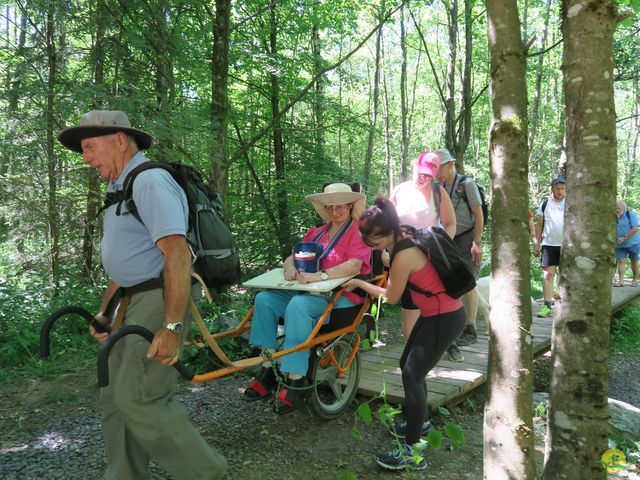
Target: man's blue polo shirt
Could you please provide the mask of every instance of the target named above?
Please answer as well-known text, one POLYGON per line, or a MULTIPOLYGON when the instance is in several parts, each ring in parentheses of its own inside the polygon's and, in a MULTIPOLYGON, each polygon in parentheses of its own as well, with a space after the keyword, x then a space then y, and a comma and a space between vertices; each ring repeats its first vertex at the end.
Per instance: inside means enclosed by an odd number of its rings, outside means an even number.
MULTIPOLYGON (((618 238, 628 234, 630 232, 631 228, 640 226, 638 218, 635 212, 631 212, 627 210, 617 218, 617 236, 618 238), (629 215, 626 215, 628 211, 629 215)), ((640 243, 640 230, 623 242, 616 245, 617 248, 626 248, 640 243)))
MULTIPOLYGON (((133 199, 143 223, 139 222, 133 215, 126 213, 126 207, 122 204, 120 217, 116 215, 117 205, 111 205, 105 212, 102 245, 102 263, 111 280, 121 287, 129 287, 161 275, 164 265, 163 254, 156 244, 159 239, 171 235, 186 235, 188 224, 188 207, 185 193, 173 179, 169 173, 161 169, 151 169, 143 172, 137 176, 133 185, 133 199)), ((117 179, 110 181, 106 191, 110 192, 121 190, 127 174, 141 163, 148 161, 139 151, 127 164, 117 179)))

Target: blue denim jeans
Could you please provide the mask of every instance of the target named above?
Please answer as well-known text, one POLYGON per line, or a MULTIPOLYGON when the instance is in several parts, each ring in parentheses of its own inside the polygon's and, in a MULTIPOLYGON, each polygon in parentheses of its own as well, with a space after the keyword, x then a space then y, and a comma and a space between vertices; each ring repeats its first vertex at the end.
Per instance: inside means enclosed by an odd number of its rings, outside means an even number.
MULTIPOLYGON (((250 340, 251 344, 262 348, 275 349, 276 344, 278 321, 279 317, 284 317, 285 337, 283 349, 290 348, 303 342, 307 339, 320 317, 330 303, 324 296, 314 295, 295 291, 281 290, 266 290, 257 294, 254 305, 254 310, 250 340)), ((303 376, 307 374, 309 351, 293 352, 281 358, 281 372, 286 373, 298 374, 303 376)), ((341 296, 338 300, 334 308, 345 308, 354 306, 353 302, 341 296)))

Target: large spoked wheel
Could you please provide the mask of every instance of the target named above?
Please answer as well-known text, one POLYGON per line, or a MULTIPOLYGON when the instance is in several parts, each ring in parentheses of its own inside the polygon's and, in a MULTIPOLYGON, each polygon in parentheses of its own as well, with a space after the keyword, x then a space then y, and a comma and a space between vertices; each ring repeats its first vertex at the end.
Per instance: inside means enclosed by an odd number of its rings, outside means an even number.
MULTIPOLYGON (((349 406, 356 395, 360 376, 360 359, 357 351, 349 368, 340 379, 335 365, 328 359, 328 353, 324 354, 319 350, 311 354, 309 376, 313 386, 308 397, 308 403, 315 414, 324 419, 328 420, 336 418, 342 414, 349 406)), ((335 341, 331 347, 332 352, 338 365, 343 368, 347 365, 355 340, 351 334, 335 341)))

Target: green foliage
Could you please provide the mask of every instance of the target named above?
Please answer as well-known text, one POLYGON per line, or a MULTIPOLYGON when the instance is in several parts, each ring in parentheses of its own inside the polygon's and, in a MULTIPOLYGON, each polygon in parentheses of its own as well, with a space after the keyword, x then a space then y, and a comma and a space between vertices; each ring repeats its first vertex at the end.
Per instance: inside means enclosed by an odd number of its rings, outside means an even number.
POLYGON ((547 410, 548 407, 547 402, 540 402, 535 406, 534 411, 534 417, 543 418, 547 417, 546 416, 547 410))
POLYGON ((615 320, 611 337, 611 351, 618 353, 640 353, 640 307, 637 304, 624 310, 615 316, 615 320))
POLYGON ((427 434, 426 440, 430 448, 435 449, 440 449, 442 445, 443 439, 443 435, 441 431, 434 429, 427 434))
POLYGON ((369 403, 363 403, 358 406, 356 411, 356 415, 368 426, 372 424, 373 418, 369 403))
POLYGON ((337 474, 336 475, 336 480, 357 480, 358 476, 353 472, 341 472, 337 474))
POLYGON ((0 369, 3 373, 0 381, 5 382, 25 372, 29 374, 54 375, 74 369, 88 361, 98 348, 88 334, 86 322, 81 318, 74 316, 61 318, 54 326, 50 335, 51 359, 43 359, 39 358, 40 330, 43 322, 51 312, 63 306, 76 305, 82 306, 91 311, 96 310, 100 302, 100 289, 91 285, 83 278, 73 275, 63 273, 59 280, 60 290, 55 292, 52 284, 46 275, 36 270, 21 271, 0 257, 0 333, 0 369))
POLYGON ((464 433, 461 428, 458 424, 451 422, 445 423, 444 431, 446 435, 452 442, 453 446, 458 447, 462 447, 466 445, 466 439, 464 433))

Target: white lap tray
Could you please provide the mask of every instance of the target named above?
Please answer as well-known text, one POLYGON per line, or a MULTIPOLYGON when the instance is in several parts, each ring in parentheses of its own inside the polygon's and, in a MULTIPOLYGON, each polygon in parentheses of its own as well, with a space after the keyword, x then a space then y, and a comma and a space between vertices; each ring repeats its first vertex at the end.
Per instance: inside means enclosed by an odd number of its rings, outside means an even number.
POLYGON ((289 281, 285 280, 282 268, 276 268, 243 283, 243 286, 247 288, 264 289, 276 289, 302 291, 319 294, 329 292, 335 289, 355 275, 306 284, 301 284, 296 281, 289 281))

